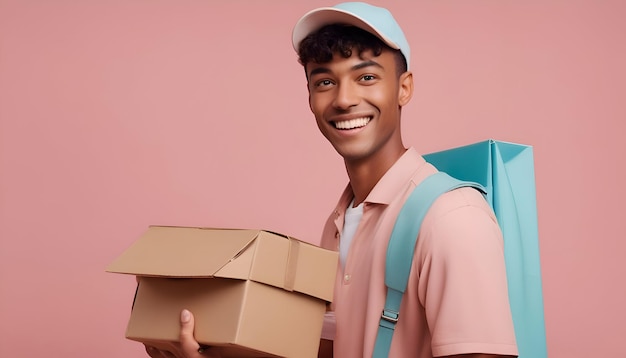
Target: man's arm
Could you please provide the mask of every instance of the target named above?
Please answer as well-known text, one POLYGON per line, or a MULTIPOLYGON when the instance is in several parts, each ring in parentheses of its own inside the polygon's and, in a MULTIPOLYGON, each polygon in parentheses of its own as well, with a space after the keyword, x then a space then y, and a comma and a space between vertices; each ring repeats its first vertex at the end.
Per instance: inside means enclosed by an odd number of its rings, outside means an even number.
MULTIPOLYGON (((327 340, 320 340, 320 347, 318 355, 318 358, 333 358, 333 341, 327 340)), ((443 357, 441 358, 514 358, 517 356, 510 356, 487 354, 464 354, 460 355, 456 355, 443 357)))

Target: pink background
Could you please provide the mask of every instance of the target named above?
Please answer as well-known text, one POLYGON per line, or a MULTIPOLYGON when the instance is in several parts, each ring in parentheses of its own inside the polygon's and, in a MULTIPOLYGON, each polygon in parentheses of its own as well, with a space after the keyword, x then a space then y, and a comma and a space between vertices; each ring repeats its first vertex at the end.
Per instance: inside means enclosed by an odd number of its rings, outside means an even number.
MULTIPOLYGON (((134 278, 104 272, 104 268, 151 224, 267 228, 316 243, 324 220, 346 182, 342 161, 319 134, 308 109, 304 75, 290 44, 291 27, 304 12, 327 1, 70 1, 0 1, 0 357, 143 357, 142 346, 123 337, 134 289, 134 278)), ((622 342, 626 331, 625 236, 624 141, 626 113, 626 2, 582 0, 506 1, 485 0, 385 1, 409 36, 416 84, 416 95, 404 112, 404 139, 424 153, 491 138, 534 145, 549 357, 624 357, 622 342)))

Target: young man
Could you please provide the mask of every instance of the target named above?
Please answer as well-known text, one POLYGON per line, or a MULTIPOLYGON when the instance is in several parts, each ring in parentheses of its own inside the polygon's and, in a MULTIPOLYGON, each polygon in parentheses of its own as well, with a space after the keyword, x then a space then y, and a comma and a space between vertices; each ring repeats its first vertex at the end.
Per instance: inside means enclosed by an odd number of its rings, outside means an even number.
MULTIPOLYGON (((361 3, 343 3, 331 8, 316 9, 303 16, 294 28, 293 42, 305 71, 309 94, 309 104, 320 131, 343 158, 350 181, 325 226, 321 243, 323 247, 340 251, 340 260, 334 300, 327 318, 319 356, 346 358, 371 357, 386 294, 384 275, 387 244, 397 215, 411 190, 436 169, 424 161, 415 149, 403 146, 400 129, 402 108, 410 101, 413 91, 413 76, 409 71, 410 49, 402 31, 388 10, 361 3)), ((416 248, 407 290, 404 296, 388 357, 511 357, 517 354, 508 299, 502 237, 494 215, 480 193, 470 188, 461 188, 443 195, 432 206, 423 222, 416 248)), ((199 346, 193 339, 193 317, 186 311, 182 314, 181 345, 173 348, 177 357, 208 357, 211 349, 198 353, 199 346)), ((171 357, 166 352, 149 352, 154 357, 171 357)))
MULTIPOLYGON (((340 250, 340 266, 332 309, 336 320, 336 333, 333 350, 336 357, 371 357, 386 295, 384 279, 387 244, 397 215, 411 190, 436 169, 430 165, 413 149, 406 149, 401 138, 401 110, 411 99, 414 79, 408 69, 411 51, 401 29, 388 10, 361 3, 344 3, 331 8, 322 8, 309 12, 294 26, 293 41, 307 76, 310 106, 321 132, 343 158, 350 181, 325 227, 321 246, 340 250)), ((445 356, 484 357, 513 356, 517 354, 507 292, 502 237, 494 215, 480 193, 468 187, 445 194, 435 202, 424 220, 416 248, 407 291, 404 295, 389 357, 422 357, 445 356)))

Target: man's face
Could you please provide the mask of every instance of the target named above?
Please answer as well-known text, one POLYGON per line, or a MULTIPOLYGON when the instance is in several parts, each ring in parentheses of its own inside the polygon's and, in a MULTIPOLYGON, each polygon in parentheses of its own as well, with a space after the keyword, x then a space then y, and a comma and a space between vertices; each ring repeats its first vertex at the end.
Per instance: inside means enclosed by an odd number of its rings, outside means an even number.
POLYGON ((400 129, 400 109, 410 98, 410 89, 406 88, 405 82, 412 79, 408 72, 398 78, 394 53, 384 48, 380 56, 374 56, 372 51, 363 52, 360 57, 355 49, 351 57, 345 58, 336 54, 330 62, 321 64, 307 63, 306 68, 308 78, 309 104, 321 132, 346 161, 362 161, 388 151, 402 148, 400 129))

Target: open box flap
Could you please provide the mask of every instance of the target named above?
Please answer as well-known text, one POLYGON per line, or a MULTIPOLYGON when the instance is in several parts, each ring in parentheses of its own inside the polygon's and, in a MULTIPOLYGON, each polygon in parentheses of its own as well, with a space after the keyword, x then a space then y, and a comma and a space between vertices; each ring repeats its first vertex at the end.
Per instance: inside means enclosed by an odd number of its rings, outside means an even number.
POLYGON ((260 230, 210 229, 185 227, 151 226, 143 236, 135 242, 114 261, 107 267, 106 271, 116 273, 131 274, 141 276, 168 277, 211 277, 221 268, 246 249, 258 234, 260 230))

